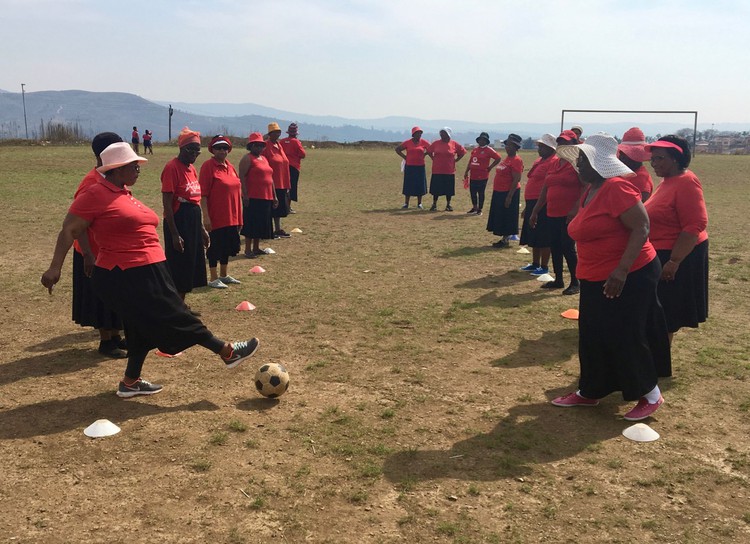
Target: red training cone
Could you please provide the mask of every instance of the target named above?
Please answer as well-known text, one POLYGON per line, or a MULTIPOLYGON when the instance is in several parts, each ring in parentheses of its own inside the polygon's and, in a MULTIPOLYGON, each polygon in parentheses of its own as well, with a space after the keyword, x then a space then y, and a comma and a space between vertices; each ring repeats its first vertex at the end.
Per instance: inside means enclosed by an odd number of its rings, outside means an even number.
POLYGON ((259 274, 264 273, 267 271, 265 269, 260 266, 256 265, 249 270, 250 273, 259 274))
POLYGON ((170 358, 178 357, 179 356, 183 354, 183 352, 179 352, 175 354, 171 354, 163 352, 162 351, 157 349, 156 354, 161 357, 170 358))
POLYGON ((561 313, 561 316, 567 319, 576 320, 580 319, 579 318, 579 310, 575 309, 569 309, 561 313))
POLYGON ((236 306, 235 310, 240 311, 249 311, 254 310, 257 308, 255 306, 247 301, 243 301, 238 305, 236 306))

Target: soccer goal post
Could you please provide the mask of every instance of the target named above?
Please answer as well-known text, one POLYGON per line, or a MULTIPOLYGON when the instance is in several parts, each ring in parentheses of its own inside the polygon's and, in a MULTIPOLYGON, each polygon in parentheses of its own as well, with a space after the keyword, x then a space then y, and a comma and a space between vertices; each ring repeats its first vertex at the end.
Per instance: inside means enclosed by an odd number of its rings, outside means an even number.
POLYGON ((585 110, 563 109, 561 115, 561 126, 560 131, 564 131, 565 121, 565 117, 567 113, 591 113, 602 114, 606 113, 613 114, 688 114, 693 116, 694 121, 693 136, 692 151, 695 152, 697 133, 697 127, 698 111, 667 110, 585 110))

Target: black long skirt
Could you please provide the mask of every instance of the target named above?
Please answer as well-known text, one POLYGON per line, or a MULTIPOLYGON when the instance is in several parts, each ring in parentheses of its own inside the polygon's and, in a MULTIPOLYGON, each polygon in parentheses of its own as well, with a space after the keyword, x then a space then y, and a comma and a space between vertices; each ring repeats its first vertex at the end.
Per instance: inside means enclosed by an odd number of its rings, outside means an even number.
POLYGON ((520 191, 516 190, 512 197, 510 206, 506 209, 505 204, 505 200, 508 194, 508 191, 501 192, 493 191, 490 207, 487 225, 487 230, 498 236, 506 236, 518 234, 519 215, 520 195, 520 191))
POLYGON ((272 217, 276 217, 283 218, 288 216, 289 212, 289 208, 287 198, 288 193, 286 189, 275 189, 276 197, 278 201, 278 205, 276 208, 272 208, 271 213, 272 217))
POLYGON ((433 174, 431 176, 429 193, 434 196, 455 196, 455 174, 433 174))
POLYGON ((206 252, 206 257, 210 264, 220 262, 226 265, 229 257, 238 255, 240 248, 240 239, 238 226, 228 226, 213 230, 209 233, 210 237, 210 245, 206 252))
POLYGON ((80 326, 89 326, 98 329, 108 329, 121 330, 123 326, 122 321, 116 313, 108 309, 94 293, 91 284, 91 280, 84 274, 84 260, 82 255, 74 250, 73 256, 72 291, 72 320, 80 326))
POLYGON ((405 165, 404 170, 403 185, 402 194, 405 196, 424 196, 427 192, 426 170, 424 165, 405 165))
POLYGON ((207 279, 205 257, 202 234, 203 228, 201 210, 199 205, 182 202, 174 216, 174 220, 179 233, 183 239, 184 249, 182 253, 175 250, 172 244, 172 235, 168 225, 164 222, 164 247, 169 270, 178 292, 183 293, 191 292, 193 288, 207 286, 207 279))
MULTIPOLYGON (((659 299, 664 308, 669 332, 673 333, 684 327, 697 328, 699 323, 705 322, 708 316, 708 274, 709 270, 708 255, 708 240, 696 245, 680 264, 674 280, 668 281, 659 281, 658 292, 659 299)), ((671 250, 657 250, 660 262, 664 265, 670 258, 671 250)))
POLYGON ((166 353, 178 353, 194 345, 203 343, 212 339, 213 335, 198 318, 192 315, 180 297, 165 261, 157 263, 123 270, 117 267, 111 270, 95 267, 91 278, 93 290, 103 303, 117 312, 122 318, 129 348, 134 353, 141 353, 157 348, 166 353))
POLYGON ((530 219, 533 209, 537 202, 537 199, 525 200, 525 207, 523 215, 523 222, 520 239, 520 244, 534 248, 545 248, 550 247, 551 232, 548 218, 546 212, 546 205, 542 207, 537 216, 537 224, 535 228, 531 228, 530 223, 530 219))
POLYGON ((290 193, 290 200, 296 202, 298 201, 298 188, 300 172, 299 170, 292 166, 290 166, 290 182, 291 186, 290 193))
POLYGON ((658 377, 671 377, 671 355, 664 312, 657 296, 657 284, 662 270, 658 258, 654 258, 651 262, 640 269, 629 274, 620 297, 607 299, 603 293, 604 281, 594 282, 581 280, 579 327, 580 394, 586 398, 599 399, 620 390, 625 401, 637 400, 656 386, 658 377))
POLYGON ((247 238, 254 239, 273 239, 273 228, 272 217, 271 215, 274 201, 250 198, 247 203, 243 203, 243 225, 241 234, 247 238))

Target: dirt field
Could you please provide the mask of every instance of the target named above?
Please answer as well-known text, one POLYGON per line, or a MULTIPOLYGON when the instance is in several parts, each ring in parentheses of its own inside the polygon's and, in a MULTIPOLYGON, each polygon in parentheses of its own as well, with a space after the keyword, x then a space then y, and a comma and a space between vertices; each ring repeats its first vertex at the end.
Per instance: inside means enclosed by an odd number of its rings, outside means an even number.
MULTIPOLYGON (((623 438, 625 403, 615 394, 593 409, 559 409, 548 400, 576 386, 578 371, 576 322, 560 318, 578 299, 540 290, 540 284, 517 270, 528 262, 516 249, 493 250, 485 218, 468 217, 469 197, 459 186, 454 212, 401 211, 399 159, 390 149, 312 149, 303 166, 298 213, 283 221, 286 231, 298 226, 304 233, 269 244, 278 253, 253 262, 237 257, 229 272, 244 283, 222 291, 201 289, 188 296, 211 330, 227 340, 260 336, 262 349, 249 363, 228 372, 212 353, 196 346, 173 360, 149 354, 143 377, 165 385, 160 395, 123 401, 113 394, 125 364, 98 356, 96 331, 79 328, 70 319, 70 257, 52 297, 39 283, 71 196, 93 161, 88 148, 0 147, 0 195, 4 207, 0 273, 0 455, 4 461, 0 500, 0 542, 29 543, 109 542, 324 543, 750 542, 750 348, 747 229, 750 157, 699 156, 692 167, 703 181, 710 214, 711 314, 705 326, 676 335, 673 378, 662 383, 666 404, 647 423, 662 435, 656 443, 638 444, 623 438), (285 363, 293 377, 289 392, 276 402, 259 398, 252 384, 255 368, 268 361, 285 363), (108 418, 123 429, 117 436, 92 441, 81 431, 98 418, 108 418), (255 312, 235 312, 234 307, 245 299, 258 306, 255 312), (256 277, 247 271, 258 263, 269 271, 256 277)), ((159 173, 176 149, 158 147, 133 190, 139 198, 160 212, 159 173)), ((523 154, 528 169, 535 155, 523 154)))

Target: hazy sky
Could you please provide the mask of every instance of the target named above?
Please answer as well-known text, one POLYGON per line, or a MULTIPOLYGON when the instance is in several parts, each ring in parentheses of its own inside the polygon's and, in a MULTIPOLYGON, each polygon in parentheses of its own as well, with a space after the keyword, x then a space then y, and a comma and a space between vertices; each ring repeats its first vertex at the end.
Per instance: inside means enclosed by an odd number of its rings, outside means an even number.
POLYGON ((113 0, 0 0, 0 88, 18 93, 23 82, 27 91, 75 89, 130 92, 149 99, 182 102, 252 102, 294 112, 362 118, 402 115, 433 119, 444 118, 483 122, 546 122, 559 120, 561 109, 698 110, 700 123, 750 122, 750 2, 745 0, 515 1, 497 0, 453 1, 433 0, 265 0, 154 0, 139 2, 113 0))

